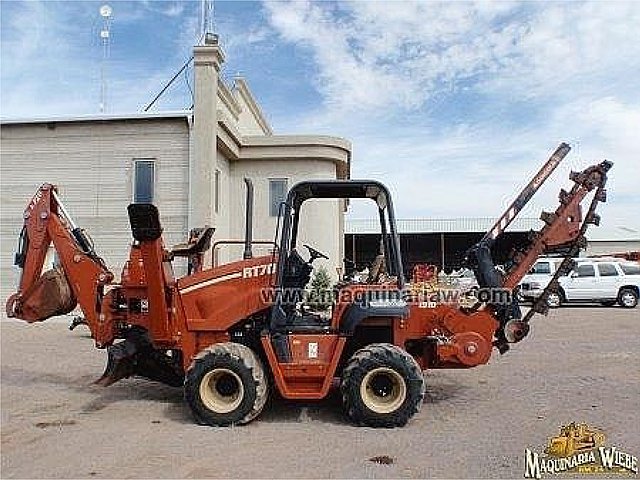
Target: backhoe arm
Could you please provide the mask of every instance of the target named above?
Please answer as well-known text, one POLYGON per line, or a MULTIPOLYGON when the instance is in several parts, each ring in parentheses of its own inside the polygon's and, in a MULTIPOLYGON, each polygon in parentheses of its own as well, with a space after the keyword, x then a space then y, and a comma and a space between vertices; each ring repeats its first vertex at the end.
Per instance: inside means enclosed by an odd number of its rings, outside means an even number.
POLYGON ((38 190, 24 211, 24 225, 20 237, 19 250, 16 254, 15 263, 22 270, 17 292, 8 299, 6 306, 7 315, 31 322, 42 321, 52 316, 68 313, 79 303, 95 339, 105 336, 100 330, 103 325, 99 321, 103 308, 104 287, 113 280, 113 275, 106 266, 101 258, 97 256, 88 237, 73 221, 58 198, 56 186, 44 183, 38 190), (60 267, 42 273, 48 249, 52 243, 57 254, 60 267))

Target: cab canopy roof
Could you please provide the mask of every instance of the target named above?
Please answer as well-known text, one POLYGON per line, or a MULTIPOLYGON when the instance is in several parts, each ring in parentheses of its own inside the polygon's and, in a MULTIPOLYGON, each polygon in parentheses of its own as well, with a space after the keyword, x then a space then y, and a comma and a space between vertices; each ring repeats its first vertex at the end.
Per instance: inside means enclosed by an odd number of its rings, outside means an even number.
POLYGON ((300 205, 305 201, 312 198, 368 198, 374 200, 380 209, 384 209, 391 204, 391 198, 388 190, 382 183, 372 180, 324 180, 322 181, 306 181, 298 183, 292 187, 288 194, 287 203, 297 210, 300 205))

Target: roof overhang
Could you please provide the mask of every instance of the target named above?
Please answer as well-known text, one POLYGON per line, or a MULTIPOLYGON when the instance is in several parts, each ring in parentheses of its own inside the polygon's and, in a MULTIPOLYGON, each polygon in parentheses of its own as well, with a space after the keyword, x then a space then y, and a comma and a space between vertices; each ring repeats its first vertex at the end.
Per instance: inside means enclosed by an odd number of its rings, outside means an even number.
POLYGON ((138 120, 177 119, 184 119, 188 122, 192 115, 192 111, 174 111, 172 112, 150 112, 123 114, 98 114, 80 115, 58 116, 23 118, 14 118, 0 119, 0 125, 41 124, 59 123, 109 121, 138 120))
POLYGON ((347 140, 337 137, 316 135, 250 135, 242 136, 222 111, 218 111, 218 148, 223 151, 226 157, 231 161, 244 160, 315 160, 332 162, 336 167, 336 177, 341 180, 350 178, 351 144, 347 140))

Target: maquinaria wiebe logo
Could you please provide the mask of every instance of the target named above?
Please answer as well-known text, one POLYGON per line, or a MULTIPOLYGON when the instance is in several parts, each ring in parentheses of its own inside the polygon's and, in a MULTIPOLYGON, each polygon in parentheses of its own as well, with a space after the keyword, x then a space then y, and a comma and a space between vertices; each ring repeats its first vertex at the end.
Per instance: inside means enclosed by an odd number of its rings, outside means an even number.
POLYGON ((560 434, 552 438, 551 437, 543 455, 525 448, 525 478, 541 479, 545 475, 553 475, 566 473, 592 475, 597 474, 611 475, 615 474, 638 475, 638 457, 625 452, 616 446, 606 446, 604 433, 583 423, 579 424, 572 423, 560 428, 560 434))

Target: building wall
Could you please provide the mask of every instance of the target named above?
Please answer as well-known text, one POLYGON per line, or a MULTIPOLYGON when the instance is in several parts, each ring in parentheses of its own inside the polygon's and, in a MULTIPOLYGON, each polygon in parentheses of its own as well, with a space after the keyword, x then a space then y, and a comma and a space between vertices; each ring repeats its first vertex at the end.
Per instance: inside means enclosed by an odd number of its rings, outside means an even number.
POLYGON ((240 108, 240 112, 238 116, 238 128, 242 131, 244 135, 271 135, 271 129, 267 123, 259 106, 252 95, 245 80, 239 76, 234 79, 233 93, 235 99, 240 108))
POLYGON ((640 251, 640 240, 610 241, 600 240, 602 241, 589 241, 584 256, 597 255, 602 255, 618 253, 623 253, 635 251, 640 251))
MULTIPOLYGON (((336 179, 336 168, 334 162, 327 160, 243 160, 230 163, 230 178, 231 206, 229 210, 230 218, 230 233, 232 238, 243 239, 245 226, 245 194, 244 177, 252 178, 254 186, 254 208, 253 239, 258 240, 274 240, 275 236, 277 217, 271 217, 269 213, 269 179, 286 178, 290 189, 297 182, 313 179, 336 179)), ((336 267, 341 266, 343 257, 343 238, 342 234, 344 218, 340 208, 341 203, 337 200, 311 200, 304 203, 299 232, 298 251, 305 256, 307 252, 301 245, 307 242, 313 247, 325 253, 330 257, 329 261, 318 261, 314 265, 324 265, 332 276, 336 277, 336 267)), ((227 260, 239 259, 242 253, 242 247, 223 247, 228 253, 219 258, 227 260)), ((253 254, 267 253, 269 247, 256 247, 253 254)))
POLYGON ((22 224, 22 213, 31 197, 43 182, 58 184, 61 197, 77 224, 86 229, 95 241, 97 251, 118 276, 126 257, 131 236, 126 207, 133 199, 133 160, 137 158, 155 159, 155 201, 160 211, 166 244, 170 245, 184 241, 187 229, 189 134, 186 118, 164 119, 101 121, 60 123, 4 124, 0 130, 0 170, 1 178, 0 235, 1 239, 0 268, 2 279, 0 291, 2 300, 14 289, 18 271, 13 265, 13 253, 22 224))
MULTIPOLYGON (((213 242, 224 239, 228 239, 233 236, 231 230, 230 224, 231 210, 236 196, 232 190, 235 187, 231 184, 230 177, 231 173, 229 161, 218 150, 217 155, 217 168, 220 177, 218 197, 219 207, 216 216, 216 221, 215 230, 213 238, 213 242)), ((225 263, 229 261, 228 257, 219 255, 224 252, 221 251, 217 253, 217 257, 213 260, 215 264, 225 263)))
MULTIPOLYGON (((441 232, 439 233, 400 233, 400 246, 405 275, 408 280, 411 276, 413 267, 419 264, 428 264, 435 265, 449 273, 464 266, 464 258, 467 250, 482 238, 483 233, 473 232, 441 232)), ((370 267, 379 250, 380 240, 380 234, 366 233, 347 233, 345 237, 346 257, 354 262, 359 270, 370 267)), ((521 246, 526 242, 527 232, 506 232, 496 242, 492 249, 492 257, 496 265, 507 262, 513 248, 521 246)))

